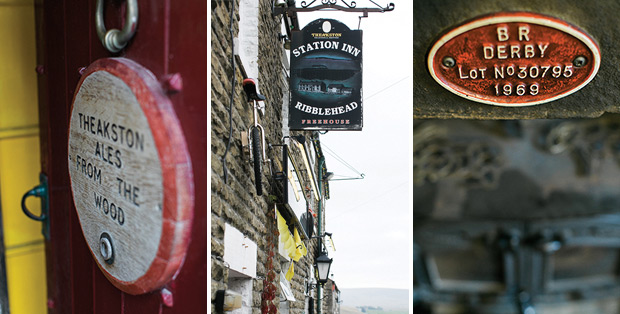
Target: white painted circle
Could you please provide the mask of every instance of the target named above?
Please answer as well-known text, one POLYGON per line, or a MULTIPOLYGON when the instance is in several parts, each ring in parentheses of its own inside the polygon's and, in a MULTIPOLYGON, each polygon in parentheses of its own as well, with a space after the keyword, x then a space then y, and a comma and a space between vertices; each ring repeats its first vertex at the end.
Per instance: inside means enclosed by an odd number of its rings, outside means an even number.
POLYGON ((330 22, 328 21, 324 21, 322 25, 322 29, 324 33, 328 33, 330 32, 332 27, 330 22))
POLYGON ((156 145, 147 118, 131 88, 120 78, 105 71, 96 71, 86 77, 74 99, 69 135, 69 169, 74 202, 85 238, 92 252, 99 252, 103 254, 93 254, 99 266, 116 279, 125 282, 133 282, 146 274, 157 255, 162 234, 163 216, 163 187, 162 170, 156 145), (102 252, 100 234, 107 232, 114 241, 114 262, 108 265, 103 256, 109 252, 102 252))

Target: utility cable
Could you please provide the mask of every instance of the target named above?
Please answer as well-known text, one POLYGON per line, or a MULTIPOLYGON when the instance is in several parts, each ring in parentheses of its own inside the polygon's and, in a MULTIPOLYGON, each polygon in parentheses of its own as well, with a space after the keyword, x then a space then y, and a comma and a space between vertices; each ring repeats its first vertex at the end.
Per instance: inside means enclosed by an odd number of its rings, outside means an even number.
POLYGON ((410 77, 408 76, 407 76, 403 78, 384 88, 378 91, 367 97, 364 97, 364 99, 365 101, 374 96, 375 96, 380 93, 392 87, 410 77))
POLYGON ((352 206, 344 208, 339 209, 335 214, 330 215, 331 219, 334 219, 335 217, 339 217, 345 214, 354 210, 359 212, 360 208, 364 207, 369 204, 380 201, 380 200, 389 196, 396 191, 408 185, 410 181, 403 181, 379 193, 371 194, 366 198, 361 200, 356 204, 352 206))
POLYGON ((344 165, 351 170, 358 174, 360 174, 361 173, 357 170, 345 160, 324 144, 323 145, 323 146, 328 154, 333 157, 342 164, 344 165))
MULTIPOLYGON (((333 157, 342 164, 355 173, 360 177, 356 178, 332 179, 332 181, 346 180, 363 179, 366 175, 360 172, 347 162, 341 157, 336 154, 333 150, 328 147, 322 142, 322 146, 325 150, 326 154, 327 154, 333 157)), ((363 97, 365 101, 383 92, 405 80, 409 78, 409 76, 406 76, 374 93, 367 97, 363 97)))
POLYGON ((231 53, 232 75, 232 80, 230 98, 230 104, 228 109, 229 119, 229 136, 225 151, 222 157, 223 173, 224 179, 224 183, 229 183, 227 182, 228 176, 228 171, 226 163, 226 157, 230 149, 231 141, 232 143, 233 131, 232 110, 234 103, 234 97, 236 81, 236 68, 235 57, 234 40, 233 21, 234 19, 235 1, 231 1, 230 20, 229 24, 229 28, 231 44, 231 53))
POLYGON ((322 146, 329 155, 333 157, 342 164, 344 165, 349 169, 354 172, 358 175, 362 177, 366 176, 365 175, 356 169, 343 158, 336 154, 333 150, 328 147, 323 143, 322 142, 322 146))

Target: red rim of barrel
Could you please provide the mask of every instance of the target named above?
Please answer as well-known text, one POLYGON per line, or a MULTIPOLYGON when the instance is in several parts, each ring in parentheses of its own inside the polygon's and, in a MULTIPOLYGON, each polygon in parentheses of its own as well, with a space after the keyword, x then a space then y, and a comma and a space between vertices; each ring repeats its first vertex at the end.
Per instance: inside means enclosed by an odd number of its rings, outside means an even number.
MULTIPOLYGON (((155 76, 148 70, 132 60, 121 58, 104 58, 94 62, 84 72, 77 86, 71 106, 71 115, 76 97, 85 79, 94 72, 105 71, 124 81, 132 91, 147 119, 159 157, 162 172, 163 198, 163 209, 162 232, 156 255, 145 274, 133 281, 123 281, 115 278, 98 263, 99 267, 112 284, 124 292, 135 295, 152 291, 162 287, 167 283, 171 281, 182 265, 189 245, 193 217, 194 197, 193 175, 190 157, 180 125, 170 101, 155 76)), ((94 256, 92 249, 88 246, 94 256)))

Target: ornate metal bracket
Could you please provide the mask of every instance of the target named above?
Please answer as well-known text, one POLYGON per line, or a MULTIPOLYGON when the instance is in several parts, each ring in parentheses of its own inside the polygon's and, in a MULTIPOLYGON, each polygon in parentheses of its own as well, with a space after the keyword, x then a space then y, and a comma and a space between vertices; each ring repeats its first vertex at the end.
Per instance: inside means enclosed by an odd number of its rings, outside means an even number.
POLYGON ((490 140, 462 138, 448 133, 448 129, 440 125, 427 122, 426 124, 414 129, 414 136, 413 155, 413 183, 416 187, 428 183, 435 183, 447 178, 454 178, 470 186, 493 188, 497 186, 500 176, 504 169, 505 163, 504 153, 501 146, 490 140))
POLYGON ((354 12, 362 12, 364 17, 367 17, 369 12, 377 12, 381 13, 394 10, 394 4, 390 3, 384 8, 372 0, 368 0, 378 7, 374 8, 358 8, 356 1, 349 1, 349 3, 344 0, 320 0, 321 4, 312 6, 318 0, 313 0, 308 3, 305 1, 301 1, 300 7, 296 7, 294 1, 287 1, 288 4, 283 6, 277 6, 275 0, 274 0, 272 8, 272 15, 277 16, 285 13, 290 16, 298 12, 309 12, 323 10, 337 11, 354 12), (345 5, 337 5, 339 1, 345 5))

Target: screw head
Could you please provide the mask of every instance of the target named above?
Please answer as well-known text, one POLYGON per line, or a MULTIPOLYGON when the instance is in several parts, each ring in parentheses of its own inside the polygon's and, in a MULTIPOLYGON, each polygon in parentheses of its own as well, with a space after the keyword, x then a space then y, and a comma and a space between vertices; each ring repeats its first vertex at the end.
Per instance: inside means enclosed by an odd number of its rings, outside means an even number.
POLYGON ((587 63, 587 59, 583 56, 577 56, 573 61, 573 65, 576 67, 581 67, 586 65, 587 63))
POLYGON ((176 93, 182 91, 183 87, 183 81, 181 75, 178 73, 173 73, 175 74, 170 74, 165 76, 163 79, 163 84, 165 89, 170 93, 176 93))
POLYGON ((456 62, 454 58, 448 56, 443 58, 442 63, 445 67, 451 68, 455 66, 456 62))
POLYGON ((173 296, 172 292, 168 289, 167 288, 163 288, 160 292, 161 299, 163 304, 168 307, 173 307, 174 303, 173 296))
POLYGON ((45 67, 42 65, 37 65, 35 69, 38 74, 41 74, 39 75, 45 74, 45 67))
POLYGON ((110 237, 108 233, 105 232, 101 234, 100 239, 100 253, 104 260, 107 264, 112 264, 114 261, 114 250, 112 240, 110 237))

